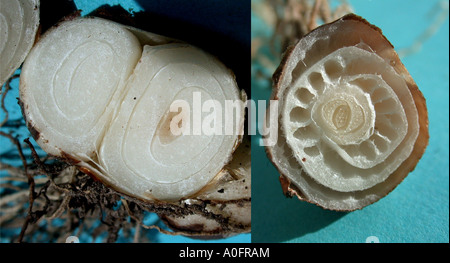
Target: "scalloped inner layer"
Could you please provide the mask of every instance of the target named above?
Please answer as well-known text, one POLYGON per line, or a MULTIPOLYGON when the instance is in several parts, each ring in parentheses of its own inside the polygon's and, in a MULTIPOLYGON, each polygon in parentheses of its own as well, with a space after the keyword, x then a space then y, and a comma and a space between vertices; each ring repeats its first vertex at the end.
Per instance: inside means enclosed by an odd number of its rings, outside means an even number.
POLYGON ((286 92, 286 100, 282 108, 282 114, 287 117, 282 119, 281 127, 286 135, 287 144, 291 147, 298 162, 301 163, 306 173, 319 183, 336 191, 347 192, 367 189, 383 181, 408 157, 412 150, 413 143, 417 137, 418 122, 413 99, 403 79, 381 58, 375 53, 355 47, 344 47, 319 60, 294 81, 292 85, 286 92), (375 74, 366 74, 367 70, 375 74))

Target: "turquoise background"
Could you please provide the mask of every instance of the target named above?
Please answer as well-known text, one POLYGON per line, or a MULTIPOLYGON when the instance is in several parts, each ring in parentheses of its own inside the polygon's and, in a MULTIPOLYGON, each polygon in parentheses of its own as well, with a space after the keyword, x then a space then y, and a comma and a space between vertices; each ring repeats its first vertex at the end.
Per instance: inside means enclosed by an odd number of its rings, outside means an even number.
MULTIPOLYGON (((435 19, 437 5, 447 9, 447 18, 437 32, 426 41, 419 52, 403 58, 403 62, 426 98, 429 114, 430 143, 423 157, 413 172, 390 194, 376 203, 358 211, 347 213, 328 211, 308 203, 284 197, 278 179, 279 174, 267 158, 263 148, 259 146, 260 136, 253 136, 252 141, 252 242, 365 242, 369 236, 376 236, 381 243, 394 242, 449 242, 449 84, 449 34, 448 1, 389 1, 385 0, 369 1, 356 1, 348 1, 354 7, 354 12, 382 29, 384 34, 397 49, 408 47, 435 19)), ((252 78, 252 100, 270 99, 270 82, 252 78)), ((271 35, 263 23, 252 11, 252 37, 271 35)), ((253 74, 261 65, 253 64, 252 69, 253 74)))
MULTIPOLYGON (((299 201, 295 198, 290 199, 283 196, 278 178, 278 173, 266 156, 263 148, 258 145, 260 135, 252 136, 252 234, 243 234, 225 239, 208 241, 160 234, 155 230, 145 230, 151 242, 175 242, 180 243, 203 242, 269 242, 365 242, 367 237, 376 236, 380 242, 449 242, 449 113, 449 38, 448 1, 403 0, 391 1, 384 0, 370 1, 350 1, 356 13, 381 28, 386 36, 397 49, 408 47, 432 23, 436 6, 440 3, 447 8, 447 18, 436 33, 425 42, 420 52, 401 59, 426 97, 429 112, 430 130, 430 143, 423 157, 413 172, 390 194, 378 202, 359 211, 348 213, 328 211, 307 203, 299 201)), ((172 1, 116 0, 108 1, 74 0, 85 15, 104 3, 120 4, 127 10, 140 11, 144 9, 142 3, 149 3, 160 12, 164 12, 164 3, 173 8, 184 1, 172 1)), ((256 100, 268 100, 270 95, 270 82, 252 79, 251 99, 256 100)), ((16 103, 18 80, 12 82, 13 88, 5 99, 10 111, 10 119, 21 118, 20 110, 16 103)), ((252 37, 271 34, 262 22, 252 13, 252 37)), ((242 32, 225 27, 220 28, 224 34, 235 35, 237 39, 246 38, 242 32)), ((192 23, 205 23, 212 29, 217 24, 210 21, 201 21, 191 16, 186 18, 192 23)), ((80 242, 101 242, 101 239, 92 240, 87 232, 80 236, 80 242)), ((1 154, 7 153, 9 142, 1 137, 1 154)), ((165 11, 177 16, 186 16, 181 7, 177 10, 165 11)), ((156 216, 148 215, 146 223, 151 224, 156 222, 156 216)), ((21 129, 19 133, 23 139, 29 136, 27 129, 21 129)), ((0 242, 9 242, 9 237, 4 233, 0 238, 0 242)), ((130 240, 120 237, 118 242, 130 242, 130 240)), ((257 68, 262 65, 252 65, 252 73, 257 68)), ((265 71, 266 76, 270 76, 273 72, 265 71)), ((201 1, 193 1, 198 6, 201 1)), ((17 236, 18 232, 11 235, 17 236)))

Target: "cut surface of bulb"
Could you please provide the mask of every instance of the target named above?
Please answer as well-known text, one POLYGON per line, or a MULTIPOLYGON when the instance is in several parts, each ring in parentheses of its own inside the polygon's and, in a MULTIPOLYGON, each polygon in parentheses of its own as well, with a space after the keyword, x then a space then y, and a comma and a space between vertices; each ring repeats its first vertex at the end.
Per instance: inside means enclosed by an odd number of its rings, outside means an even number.
POLYGON ((107 174, 117 174, 114 178, 120 180, 119 185, 128 186, 135 191, 139 189, 140 195, 147 195, 159 199, 177 199, 194 194, 215 177, 230 160, 238 135, 197 135, 190 131, 189 135, 185 134, 173 135, 169 125, 180 114, 189 114, 179 121, 194 119, 196 99, 221 101, 223 106, 226 100, 241 100, 240 95, 232 77, 223 66, 201 50, 184 44, 172 44, 157 47, 145 46, 142 56, 127 85, 127 94, 124 98, 119 111, 104 138, 98 154, 99 161, 107 174), (171 112, 169 106, 176 100, 187 102, 190 110, 186 113, 171 112))
POLYGON ((125 83, 140 57, 142 49, 140 44, 134 35, 120 25, 99 19, 78 19, 62 24, 46 33, 31 51, 24 64, 21 75, 20 96, 22 102, 29 108, 25 108, 28 125, 40 133, 36 139, 39 145, 48 153, 57 156, 64 152, 78 158, 85 160, 94 156, 101 142, 103 134, 110 122, 125 91, 125 83))
POLYGON ((269 156, 280 172, 282 185, 285 192, 328 209, 339 210, 353 210, 361 208, 376 201, 391 191, 415 166, 422 155, 428 142, 428 121, 425 100, 389 42, 377 28, 358 16, 350 14, 332 23, 324 25, 312 31, 287 51, 281 64, 274 76, 274 88, 273 97, 279 101, 279 135, 277 144, 266 148, 269 156))
POLYGON ((3 85, 6 81, 22 63, 35 42, 36 35, 39 25, 39 9, 40 5, 39 0, 9 0, 7 1, 2 1, 0 5, 0 84, 3 85))
MULTIPOLYGON (((187 125, 190 120, 198 118, 200 123, 209 123, 212 113, 204 110, 197 102, 214 101, 224 106, 226 100, 240 101, 246 98, 238 88, 233 74, 213 56, 193 46, 182 43, 167 43, 173 40, 132 29, 106 20, 95 18, 79 18, 63 22, 46 33, 33 49, 24 64, 20 86, 20 99, 27 124, 35 139, 46 152, 74 163, 83 171, 94 176, 112 188, 122 193, 144 201, 174 201, 197 196, 220 175, 241 140, 244 120, 244 108, 235 107, 235 119, 230 122, 234 132, 230 134, 195 134, 193 125, 187 125), (174 134, 171 128, 172 123, 183 128, 182 133, 174 134), (171 106, 177 100, 185 103, 175 112, 171 106), (196 115, 195 108, 200 106, 200 116, 196 115)), ((223 113, 212 116, 219 119, 226 119, 223 113)))

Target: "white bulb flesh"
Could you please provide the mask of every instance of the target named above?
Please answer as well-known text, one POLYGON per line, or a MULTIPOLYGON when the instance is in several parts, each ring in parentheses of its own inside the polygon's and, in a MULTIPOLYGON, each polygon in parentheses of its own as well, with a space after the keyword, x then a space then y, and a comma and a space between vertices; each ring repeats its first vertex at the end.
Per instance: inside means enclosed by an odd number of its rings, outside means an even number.
POLYGON ((308 69, 286 93, 286 102, 282 114, 291 118, 283 118, 282 126, 287 136, 287 142, 292 148, 307 173, 320 183, 332 189, 343 192, 363 190, 371 187, 385 180, 410 154, 418 133, 418 121, 413 99, 404 81, 384 60, 375 54, 357 47, 346 47, 332 53, 308 69), (364 63, 369 63, 378 74, 368 74, 360 67, 364 63), (405 110, 409 110, 411 131, 406 138, 408 126, 405 110), (310 92, 312 96, 304 96, 305 92, 310 92), (331 74, 340 74, 338 79, 331 74), (396 155, 391 154, 397 148, 396 155), (301 120, 305 114, 308 118, 301 120), (322 81, 324 85, 317 84, 322 81))
POLYGON ((35 42, 36 34, 38 30, 39 22, 39 0, 2 0, 0 6, 0 84, 3 85, 6 81, 22 63, 35 42))
POLYGON ((86 156, 92 158, 96 153, 105 131, 109 125, 125 92, 125 83, 140 57, 142 48, 136 37, 123 27, 105 20, 95 19, 78 19, 69 22, 63 23, 45 34, 32 50, 24 63, 21 79, 20 95, 21 99, 28 107, 27 122, 41 132, 37 142, 48 153, 59 156, 61 151, 86 161, 86 156))
MULTIPOLYGON (((123 26, 106 20, 95 18, 80 18, 62 23, 45 34, 33 49, 25 62, 21 77, 20 96, 28 127, 34 132, 36 141, 47 152, 56 156, 70 159, 84 171, 91 174, 118 191, 142 200, 158 200, 173 201, 192 196, 208 185, 224 169, 241 139, 244 119, 244 108, 236 107, 237 119, 230 124, 234 132, 230 134, 188 134, 174 135, 169 128, 173 119, 179 117, 178 113, 170 112, 170 105, 177 100, 187 101, 192 110, 196 94, 201 97, 201 101, 214 100, 224 105, 226 100, 239 102, 243 99, 232 73, 214 57, 199 49, 186 44, 176 43, 171 39, 123 26)), ((199 119, 202 124, 212 114, 202 113, 199 119)), ((192 111, 187 117, 194 119, 192 111)), ((226 118, 222 115, 215 117, 226 118)))
MULTIPOLYGON (((224 73, 228 71, 212 57, 197 48, 183 44, 172 44, 157 47, 145 46, 143 54, 127 86, 127 94, 121 104, 119 112, 105 136, 99 152, 99 161, 109 175, 114 178, 121 178, 119 184, 128 186, 143 196, 147 195, 156 199, 177 199, 194 194, 217 175, 229 160, 238 135, 197 135, 193 134, 174 136, 169 129, 174 116, 169 107, 175 100, 185 100, 194 109, 193 101, 195 92, 204 100, 215 99, 225 104, 225 100, 240 100, 240 96, 232 76, 224 73)), ((193 120, 195 112, 191 110, 188 118, 193 120)))

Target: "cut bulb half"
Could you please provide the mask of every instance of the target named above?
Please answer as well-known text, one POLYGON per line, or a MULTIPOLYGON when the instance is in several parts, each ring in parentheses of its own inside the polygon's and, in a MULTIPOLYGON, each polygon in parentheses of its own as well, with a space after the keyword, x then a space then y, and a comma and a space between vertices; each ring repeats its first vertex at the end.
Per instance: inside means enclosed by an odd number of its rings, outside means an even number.
MULTIPOLYGON (((66 21, 46 32, 30 53, 24 64, 20 84, 20 99, 28 127, 38 144, 48 153, 66 160, 78 166, 82 171, 95 177, 119 192, 145 202, 164 202, 173 205, 188 199, 194 199, 222 183, 234 152, 242 140, 244 117, 243 103, 235 103, 233 121, 226 121, 229 116, 213 107, 204 106, 208 101, 214 104, 225 105, 227 101, 246 101, 246 94, 238 89, 233 73, 213 56, 193 46, 98 18, 78 18, 66 21), (206 128, 223 123, 215 120, 223 120, 224 129, 233 133, 204 133, 206 128), (202 125, 198 134, 195 119, 202 125), (174 133, 174 128, 184 128, 178 133, 174 133), (176 102, 184 102, 178 108, 176 102)), ((239 199, 246 199, 247 194, 239 195, 239 199)))
POLYGON ((39 9, 40 5, 39 0, 9 0, 7 1, 2 1, 0 5, 0 84, 3 85, 6 81, 22 63, 35 42, 36 35, 39 25, 39 9))

